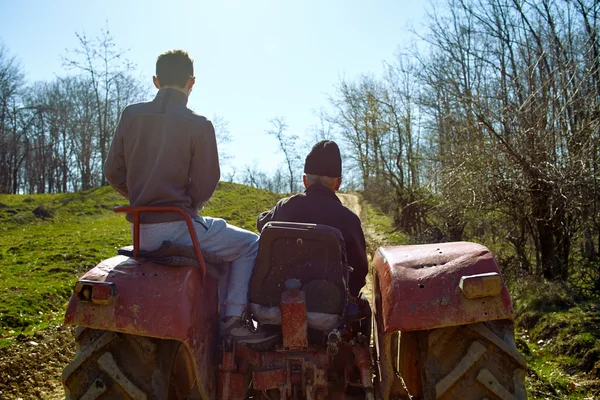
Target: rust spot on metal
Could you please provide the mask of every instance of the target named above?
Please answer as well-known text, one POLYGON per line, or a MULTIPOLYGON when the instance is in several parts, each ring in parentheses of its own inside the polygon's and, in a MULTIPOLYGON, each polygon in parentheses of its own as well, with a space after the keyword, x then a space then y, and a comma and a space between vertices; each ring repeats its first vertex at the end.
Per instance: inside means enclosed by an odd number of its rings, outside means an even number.
POLYGON ((65 324, 85 326, 89 328, 182 341, 192 356, 195 374, 202 398, 217 398, 217 368, 216 335, 218 319, 217 306, 217 284, 214 278, 206 276, 207 283, 203 285, 199 269, 194 267, 180 267, 176 268, 152 263, 142 263, 123 256, 118 256, 103 261, 83 276, 82 280, 113 283, 120 294, 107 304, 98 304, 80 299, 75 292, 72 296, 65 315, 65 324), (161 276, 160 285, 156 281, 154 275, 161 276), (152 313, 144 312, 152 309, 152 313))
POLYGON ((254 370, 252 374, 253 378, 253 388, 256 390, 261 390, 278 389, 283 386, 284 386, 287 381, 287 375, 285 369, 270 369, 272 370, 255 371, 254 370))
MULTIPOLYGON (((500 277, 498 267, 492 254, 486 247, 474 243, 462 242, 451 243, 385 247, 378 249, 374 262, 374 268, 377 284, 373 291, 381 297, 381 308, 382 326, 386 334, 398 331, 426 330, 440 327, 469 324, 487 320, 502 319, 512 319, 514 315, 510 296, 500 277), (488 282, 481 279, 482 286, 488 285, 500 290, 497 296, 488 297, 485 304, 481 304, 481 299, 465 297, 459 287, 462 276, 477 276, 482 274, 497 274, 497 278, 488 282)), ((493 293, 485 288, 484 293, 493 293)), ((473 284, 478 284, 474 277, 473 284)))
POLYGON ((289 289, 282 293, 281 307, 282 325, 283 345, 284 349, 291 350, 302 350, 308 348, 307 329, 307 317, 305 292, 294 289, 289 289))

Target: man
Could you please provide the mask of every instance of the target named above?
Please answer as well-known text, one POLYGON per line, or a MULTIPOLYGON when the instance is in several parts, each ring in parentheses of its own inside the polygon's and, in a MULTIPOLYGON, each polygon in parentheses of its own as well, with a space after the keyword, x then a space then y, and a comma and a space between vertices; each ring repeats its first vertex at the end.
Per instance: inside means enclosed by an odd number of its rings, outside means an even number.
POLYGON ((357 298, 365 282, 365 278, 368 271, 368 265, 365 240, 359 217, 341 203, 335 193, 341 185, 342 165, 339 148, 335 142, 326 140, 315 144, 305 161, 303 180, 306 189, 304 193, 280 200, 272 210, 261 213, 257 221, 257 227, 260 232, 268 221, 283 221, 321 224, 331 226, 337 229, 342 233, 346 247, 348 264, 353 268, 349 280, 349 293, 357 298))
MULTIPOLYGON (((230 225, 221 219, 199 216, 198 213, 210 199, 220 178, 219 161, 214 128, 210 121, 187 108, 186 104, 195 82, 192 60, 184 50, 174 50, 161 54, 156 61, 156 75, 152 78, 158 91, 154 100, 127 106, 121 114, 107 158, 104 164, 106 180, 134 206, 174 206, 182 208, 193 218, 200 247, 230 264, 227 286, 224 305, 221 309, 221 334, 234 336, 238 343, 258 343, 270 339, 264 333, 249 331, 241 317, 247 306, 248 288, 258 247, 258 235, 230 225)), ((172 213, 148 213, 141 216, 140 239, 140 249, 150 251, 158 248, 164 240, 183 245, 192 245, 186 224, 180 215, 172 213)))

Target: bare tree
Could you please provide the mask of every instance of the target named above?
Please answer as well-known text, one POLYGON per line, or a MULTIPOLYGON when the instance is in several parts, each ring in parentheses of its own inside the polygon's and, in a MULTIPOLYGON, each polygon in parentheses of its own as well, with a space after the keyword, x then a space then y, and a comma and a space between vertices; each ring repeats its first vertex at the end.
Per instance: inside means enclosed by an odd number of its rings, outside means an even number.
POLYGON ((254 188, 263 189, 276 193, 281 193, 285 192, 287 188, 286 179, 280 168, 275 173, 270 176, 266 173, 258 168, 258 166, 255 161, 252 165, 246 165, 241 178, 241 183, 245 184, 254 188))
POLYGON ((588 1, 449 0, 431 14, 427 32, 420 37, 427 45, 428 53, 408 52, 412 57, 399 57, 396 63, 386 66, 383 80, 364 75, 355 81, 340 81, 330 101, 334 111, 328 117, 361 179, 365 195, 395 217, 396 226, 410 233, 431 235, 425 240, 460 240, 465 237, 511 242, 520 268, 552 280, 570 278, 574 242, 585 233, 585 257, 598 257, 596 249, 600 246, 599 207, 600 49, 598 45, 599 3, 588 1))
POLYGON ((232 138, 231 134, 229 130, 229 122, 221 116, 215 115, 212 119, 212 123, 214 127, 218 146, 219 146, 219 161, 222 166, 227 165, 229 161, 232 157, 227 149, 227 145, 232 142, 232 138))
POLYGON ((344 153, 348 155, 349 167, 358 169, 366 198, 380 205, 385 211, 390 213, 398 226, 410 233, 418 234, 422 229, 424 221, 424 203, 420 192, 419 165, 420 137, 418 104, 419 86, 411 64, 401 60, 395 64, 387 66, 385 79, 380 80, 365 75, 356 82, 343 81, 338 84, 336 96, 330 100, 336 112, 327 119, 335 126, 344 146, 344 153))
MULTIPOLYGON (((597 23, 588 18, 597 14, 597 5, 561 1, 519 2, 511 0, 481 1, 449 0, 445 12, 432 16, 429 34, 425 38, 432 47, 432 56, 422 64, 422 77, 429 94, 428 109, 437 130, 442 182, 452 196, 442 196, 452 202, 468 199, 468 193, 483 206, 507 216, 507 235, 523 265, 527 266, 531 260, 529 249, 533 249, 540 273, 547 279, 568 279, 572 239, 584 223, 585 215, 597 214, 588 207, 598 201, 593 188, 599 177, 594 169, 597 158, 598 127, 597 30, 587 28, 597 23)), ((475 204, 473 200, 461 203, 457 208, 475 204)))
MULTIPOLYGON (((128 76, 134 67, 125 57, 127 50, 117 49, 109 30, 105 27, 96 38, 90 39, 83 33, 75 33, 79 43, 79 47, 70 51, 68 56, 62 58, 65 66, 82 72, 87 78, 91 86, 95 110, 94 115, 99 151, 99 156, 102 161, 106 158, 111 138, 115 128, 118 117, 118 112, 124 107, 122 94, 124 90, 129 91, 129 98, 134 98, 140 94, 130 89, 136 86, 128 76)), ((101 169, 101 182, 105 185, 105 180, 101 169)))
POLYGON ((273 119, 270 121, 274 128, 266 132, 277 139, 280 149, 284 156, 285 163, 287 168, 288 184, 289 193, 293 193, 297 191, 297 184, 298 172, 297 174, 298 163, 300 158, 297 152, 297 148, 296 146, 298 138, 297 136, 287 132, 287 126, 282 118, 278 117, 273 119))
POLYGON ((21 106, 20 92, 24 84, 24 76, 20 65, 15 57, 10 55, 6 47, 0 43, 0 193, 16 193, 18 188, 18 172, 22 158, 22 154, 26 149, 26 145, 23 141, 24 133, 17 125, 17 115, 21 106))

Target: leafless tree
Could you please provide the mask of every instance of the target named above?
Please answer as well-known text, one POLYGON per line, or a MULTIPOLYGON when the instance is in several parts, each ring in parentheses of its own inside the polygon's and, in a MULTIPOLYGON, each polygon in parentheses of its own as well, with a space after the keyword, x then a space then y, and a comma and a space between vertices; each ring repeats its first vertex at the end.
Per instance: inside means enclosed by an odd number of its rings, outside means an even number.
POLYGON ((273 126, 271 130, 267 131, 268 134, 273 136, 277 139, 279 147, 284 156, 284 158, 287 169, 288 185, 289 193, 293 193, 297 191, 297 182, 299 174, 297 171, 299 159, 297 144, 298 137, 287 132, 287 126, 283 118, 279 117, 273 119, 270 121, 273 126))
POLYGON ((270 175, 259 169, 258 165, 255 161, 252 165, 246 165, 241 178, 241 183, 245 184, 254 188, 263 189, 276 193, 284 193, 287 189, 286 179, 280 168, 270 175))
MULTIPOLYGON (((88 38, 85 33, 76 33, 79 46, 68 53, 63 62, 66 67, 80 71, 89 81, 93 98, 94 113, 99 152, 99 157, 102 161, 106 158, 111 138, 117 122, 119 112, 126 104, 122 101, 138 97, 141 93, 136 89, 140 86, 134 83, 130 76, 133 66, 125 57, 127 50, 118 49, 109 31, 106 27, 93 39, 88 38)), ((102 184, 105 184, 103 173, 100 168, 101 180, 102 184)))
POLYGON ((5 46, 0 43, 0 193, 16 193, 18 186, 18 171, 27 145, 24 139, 24 133, 17 124, 19 111, 21 106, 21 100, 20 96, 24 83, 24 76, 20 65, 16 58, 10 54, 5 46))
POLYGON ((82 73, 46 82, 37 82, 27 86, 20 66, 14 57, 10 56, 5 47, 0 47, 0 193, 41 193, 88 189, 103 184, 102 164, 120 112, 127 104, 142 99, 148 91, 128 73, 129 64, 120 62, 122 55, 114 50, 114 44, 108 32, 103 32, 96 40, 90 41, 83 35, 78 35, 82 47, 74 52, 74 58, 65 61, 82 73))
POLYGON ((427 32, 420 36, 428 52, 410 51, 385 69, 383 79, 365 75, 353 81, 341 80, 331 100, 333 111, 328 117, 358 173, 367 196, 394 215, 398 227, 410 233, 429 233, 428 240, 458 240, 468 237, 484 241, 511 243, 519 266, 525 270, 552 280, 570 278, 574 241, 585 242, 585 257, 596 257, 600 241, 599 211, 600 51, 598 40, 600 5, 592 1, 542 0, 536 1, 496 0, 449 0, 431 13, 427 32))
POLYGON ((232 156, 227 149, 227 145, 232 142, 232 138, 231 134, 229 130, 229 124, 227 120, 222 117, 215 115, 212 119, 212 123, 214 127, 218 146, 219 146, 219 161, 222 166, 227 165, 232 156))
POLYGON ((419 89, 412 65, 406 61, 399 59, 397 63, 387 66, 385 79, 378 79, 368 76, 363 76, 356 82, 341 81, 336 88, 336 94, 331 100, 335 113, 329 116, 329 122, 333 124, 344 145, 344 152, 349 159, 349 168, 355 167, 359 172, 366 197, 371 201, 375 201, 393 216, 397 225, 408 232, 418 234, 422 229, 424 221, 424 203, 420 191, 421 182, 419 178, 420 164, 420 131, 418 105, 419 89))
MULTIPOLYGON (((594 186, 597 181, 598 99, 597 4, 561 1, 518 2, 511 0, 482 1, 450 0, 443 13, 432 16, 429 34, 425 38, 432 47, 432 53, 421 70, 429 97, 428 109, 433 127, 437 128, 441 176, 454 200, 468 199, 468 194, 491 210, 505 214, 511 226, 506 234, 524 266, 531 260, 529 249, 533 249, 541 274, 548 279, 568 279, 572 240, 585 222, 585 215, 598 215, 589 207, 598 202, 594 186)), ((463 201, 462 208, 474 202, 463 201)))

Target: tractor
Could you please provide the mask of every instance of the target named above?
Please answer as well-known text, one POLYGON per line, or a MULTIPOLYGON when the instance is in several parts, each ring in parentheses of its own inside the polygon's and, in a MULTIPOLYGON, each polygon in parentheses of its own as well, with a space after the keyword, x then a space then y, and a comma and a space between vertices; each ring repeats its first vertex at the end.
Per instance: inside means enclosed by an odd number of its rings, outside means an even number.
POLYGON ((67 399, 170 399, 272 400, 291 399, 525 399, 525 360, 515 347, 512 302, 493 256, 485 246, 466 242, 380 247, 372 260, 372 298, 370 304, 347 293, 347 281, 352 269, 346 262, 343 238, 338 230, 323 225, 271 222, 263 229, 249 291, 249 308, 245 320, 249 327, 278 333, 272 341, 259 344, 238 344, 233 338, 219 336, 219 301, 228 268, 200 250, 190 217, 175 207, 117 207, 115 211, 133 214, 133 247, 120 250, 120 254, 101 262, 76 282, 65 316, 65 324, 75 325, 76 357, 63 371, 62 379, 67 399), (166 242, 157 253, 139 251, 140 214, 144 212, 179 212, 187 222, 194 248, 180 249, 166 242))

